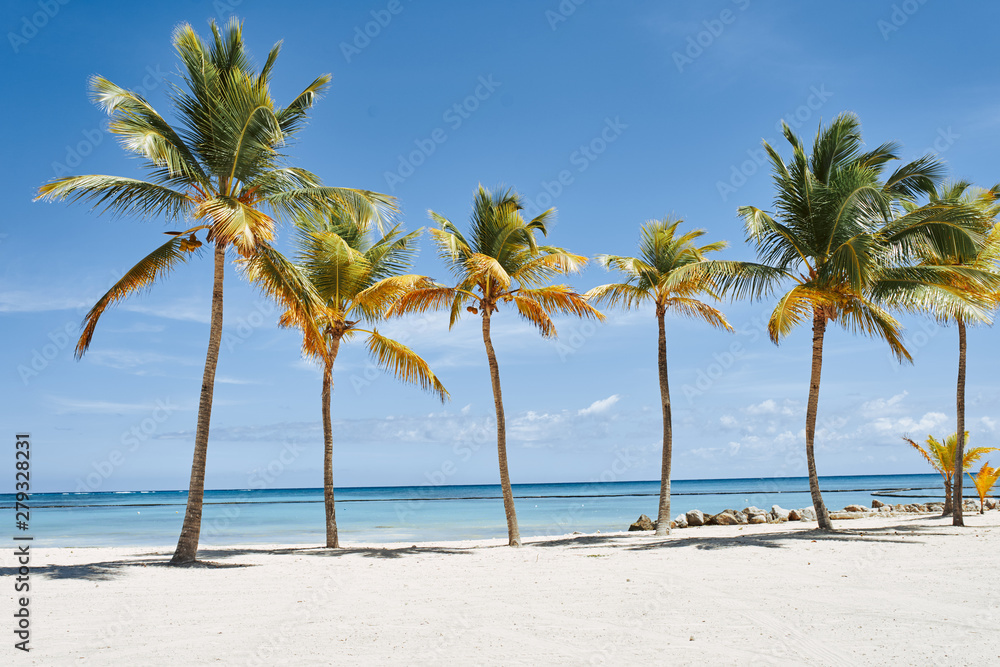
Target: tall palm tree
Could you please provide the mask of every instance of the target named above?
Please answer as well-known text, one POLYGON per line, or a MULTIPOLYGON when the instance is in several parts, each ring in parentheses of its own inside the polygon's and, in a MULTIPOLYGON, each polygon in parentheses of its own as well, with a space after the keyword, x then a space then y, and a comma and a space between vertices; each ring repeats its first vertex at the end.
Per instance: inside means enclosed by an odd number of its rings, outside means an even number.
POLYGON ((714 298, 718 271, 713 273, 697 270, 707 261, 706 254, 724 249, 728 245, 724 241, 698 246, 694 242, 705 234, 705 230, 694 230, 681 235, 676 232, 682 220, 668 219, 649 221, 641 227, 640 257, 601 255, 596 258, 605 268, 619 271, 627 277, 625 282, 602 285, 589 290, 585 296, 589 301, 614 306, 620 305, 627 309, 649 302, 654 305, 658 326, 658 365, 663 427, 662 444, 661 484, 656 535, 669 535, 670 513, 670 488, 672 453, 672 419, 667 367, 665 316, 668 311, 684 316, 703 320, 714 327, 732 331, 731 326, 720 311, 696 298, 704 293, 714 298))
MULTIPOLYGON (((1000 274, 997 269, 1000 258, 1000 225, 996 225, 996 217, 1000 210, 997 200, 1000 195, 1000 184, 988 190, 974 189, 968 181, 956 181, 932 190, 929 194, 928 206, 967 208, 980 213, 985 238, 971 248, 937 244, 938 239, 929 238, 915 248, 920 266, 960 268, 966 273, 955 273, 945 286, 928 288, 913 296, 910 309, 924 310, 943 323, 955 323, 958 329, 959 349, 956 397, 957 444, 953 452, 955 459, 952 469, 959 469, 959 463, 964 459, 965 441, 965 396, 967 347, 966 330, 968 324, 990 323, 1000 297, 1000 274), (976 273, 976 280, 968 278, 971 271, 976 273)), ((953 525, 963 527, 963 477, 957 474, 952 491, 953 525)), ((911 203, 905 207, 914 211, 916 205, 911 203)))
POLYGON ((162 216, 169 221, 191 220, 198 223, 181 232, 168 232, 173 237, 137 263, 89 310, 75 351, 79 358, 89 348, 98 320, 107 308, 148 287, 183 261, 200 243, 198 233, 205 232, 205 241, 214 245, 214 268, 209 343, 203 375, 186 512, 172 563, 181 564, 196 560, 201 523, 205 468, 215 375, 223 322, 223 280, 227 249, 232 248, 239 257, 250 257, 273 236, 276 223, 281 218, 340 207, 381 216, 392 207, 391 198, 364 191, 322 186, 319 178, 306 170, 286 165, 282 150, 301 128, 315 99, 331 80, 329 74, 319 76, 286 106, 277 108, 270 94, 270 78, 281 44, 274 45, 259 72, 255 72, 243 43, 242 24, 234 19, 222 31, 212 22, 210 43, 204 42, 187 23, 177 27, 172 40, 181 61, 184 87, 172 90, 177 126, 171 125, 144 98, 97 75, 90 80, 93 99, 111 115, 110 131, 118 136, 123 147, 143 160, 149 179, 87 174, 57 179, 40 188, 38 198, 48 200, 88 201, 113 215, 162 216))
POLYGON ((864 153, 859 122, 855 115, 845 112, 817 132, 811 154, 786 124, 782 132, 792 148, 792 160, 787 164, 773 147, 763 142, 771 162, 776 190, 774 216, 750 205, 739 208, 750 242, 755 245, 762 262, 786 273, 795 283, 779 300, 768 322, 769 336, 776 343, 805 321, 812 321, 812 362, 805 431, 807 464, 811 495, 820 528, 831 531, 833 527, 821 495, 814 453, 814 444, 825 332, 831 321, 849 330, 884 339, 899 360, 912 360, 901 339, 901 326, 883 306, 899 294, 946 282, 951 270, 940 267, 904 267, 901 262, 912 255, 914 245, 929 237, 969 250, 974 247, 976 220, 965 208, 922 207, 901 215, 900 204, 932 189, 942 176, 942 164, 930 157, 919 158, 882 177, 888 163, 897 159, 898 145, 888 142, 864 153))
POLYGON ((248 278, 287 307, 280 320, 282 326, 294 326, 303 333, 303 353, 323 363, 323 377, 321 401, 324 436, 324 498, 326 517, 326 548, 340 548, 335 513, 333 477, 333 437, 331 413, 332 371, 342 342, 363 333, 369 352, 377 364, 404 381, 434 392, 444 401, 449 394, 424 360, 405 345, 383 336, 375 329, 361 329, 362 322, 377 323, 394 300, 416 286, 428 283, 422 276, 403 274, 411 263, 416 251, 414 243, 421 230, 404 235, 398 224, 376 238, 369 218, 358 218, 343 212, 322 216, 304 217, 298 221, 298 266, 293 266, 270 247, 245 261, 243 267, 248 278))
POLYGON ((458 281, 454 287, 438 284, 422 286, 402 294, 389 311, 390 315, 450 308, 449 327, 453 326, 464 310, 481 317, 483 339, 490 371, 497 423, 497 443, 501 483, 510 546, 520 546, 521 542, 509 476, 506 448, 505 421, 498 364, 491 338, 491 320, 501 303, 512 304, 521 316, 536 327, 544 337, 554 337, 557 331, 550 317, 553 312, 603 320, 603 316, 568 286, 547 284, 553 276, 579 271, 587 259, 558 247, 539 245, 535 234, 547 235, 546 224, 554 212, 551 208, 527 223, 521 215, 522 205, 519 195, 512 190, 489 192, 480 185, 474 199, 469 236, 465 236, 451 221, 432 211, 430 215, 440 226, 430 230, 442 259, 458 281))
MULTIPOLYGON (((997 448, 982 447, 965 450, 960 460, 956 461, 956 455, 958 444, 957 434, 952 434, 946 437, 944 444, 929 434, 926 441, 927 447, 923 447, 909 438, 904 436, 904 440, 917 450, 938 473, 943 476, 945 491, 945 501, 942 516, 952 515, 954 503, 962 504, 961 497, 956 501, 953 495, 953 482, 956 477, 956 469, 958 478, 983 456, 993 451, 998 451, 997 448)), ((964 433, 963 441, 968 442, 968 433, 964 433)))

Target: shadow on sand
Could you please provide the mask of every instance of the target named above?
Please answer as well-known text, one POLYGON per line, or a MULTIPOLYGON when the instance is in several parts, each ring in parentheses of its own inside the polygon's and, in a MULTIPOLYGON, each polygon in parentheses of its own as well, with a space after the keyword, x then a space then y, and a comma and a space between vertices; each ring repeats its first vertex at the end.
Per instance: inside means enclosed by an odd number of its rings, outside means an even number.
MULTIPOLYGON (((584 535, 525 542, 524 549, 561 547, 576 548, 612 547, 630 551, 688 548, 710 550, 752 547, 769 548, 784 548, 794 543, 809 542, 841 542, 921 545, 923 536, 954 534, 944 526, 903 523, 875 528, 843 528, 830 532, 813 529, 790 529, 773 532, 757 532, 752 530, 736 535, 698 535, 698 529, 675 530, 669 537, 657 538, 648 533, 637 532, 624 535, 584 535)), ((441 554, 450 556, 469 555, 478 550, 508 548, 502 545, 459 547, 413 545, 409 547, 350 547, 330 550, 324 547, 234 548, 207 548, 199 551, 199 561, 178 567, 186 568, 221 569, 252 567, 252 563, 229 562, 233 558, 268 555, 296 555, 333 558, 356 556, 381 559, 397 559, 430 554, 441 554)), ((135 554, 133 558, 80 564, 31 566, 31 575, 54 579, 74 579, 86 581, 108 581, 124 573, 128 568, 147 567, 176 567, 169 564, 170 550, 135 554)), ((17 576, 18 567, 0 567, 0 577, 17 576)))

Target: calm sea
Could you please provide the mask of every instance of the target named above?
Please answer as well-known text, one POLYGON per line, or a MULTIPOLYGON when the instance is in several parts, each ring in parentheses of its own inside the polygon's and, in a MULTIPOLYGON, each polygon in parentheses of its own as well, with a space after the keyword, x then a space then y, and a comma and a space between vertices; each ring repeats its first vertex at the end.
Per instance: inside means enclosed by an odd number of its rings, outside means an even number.
MULTIPOLYGON (((506 537, 506 525, 499 485, 429 486, 345 488, 336 490, 338 526, 342 543, 359 542, 388 543, 506 537)), ((186 491, 134 491, 126 492, 31 494, 31 533, 37 546, 170 545, 176 541, 184 514, 186 491)), ((514 485, 515 500, 522 537, 585 532, 625 530, 641 513, 656 517, 659 482, 572 483, 514 485)), ((266 543, 322 543, 324 539, 324 512, 321 489, 206 490, 201 543, 207 545, 266 543)), ((807 478, 676 480, 672 484, 672 515, 696 508, 708 513, 754 506, 769 509, 775 503, 787 509, 811 507, 807 478)), ((821 486, 827 507, 837 510, 849 504, 869 505, 874 497, 890 503, 926 502, 943 498, 942 479, 936 474, 822 477, 821 486)), ((14 496, 0 493, 0 508, 12 510, 14 496)))

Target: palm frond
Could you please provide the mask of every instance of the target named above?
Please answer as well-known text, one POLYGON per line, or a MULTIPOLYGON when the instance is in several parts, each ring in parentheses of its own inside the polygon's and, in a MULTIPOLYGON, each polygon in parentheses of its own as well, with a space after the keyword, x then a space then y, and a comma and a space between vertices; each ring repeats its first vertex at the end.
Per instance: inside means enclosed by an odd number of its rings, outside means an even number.
POLYGON ((83 321, 82 332, 75 349, 75 356, 80 359, 90 346, 98 321, 107 308, 116 304, 133 294, 149 288, 159 278, 170 272, 179 263, 186 261, 186 254, 181 248, 186 240, 182 235, 176 235, 149 254, 134 266, 102 296, 88 312, 83 321))
POLYGON ((378 366, 394 374, 396 378, 406 383, 417 385, 423 390, 437 394, 443 403, 450 395, 443 385, 422 358, 405 345, 372 331, 367 338, 367 345, 369 352, 378 366))
POLYGON ((53 201, 64 200, 71 202, 94 202, 93 208, 109 211, 114 215, 140 215, 146 217, 164 216, 168 219, 183 218, 191 212, 195 200, 187 195, 165 186, 136 179, 102 175, 85 175, 58 179, 40 187, 35 200, 53 201))

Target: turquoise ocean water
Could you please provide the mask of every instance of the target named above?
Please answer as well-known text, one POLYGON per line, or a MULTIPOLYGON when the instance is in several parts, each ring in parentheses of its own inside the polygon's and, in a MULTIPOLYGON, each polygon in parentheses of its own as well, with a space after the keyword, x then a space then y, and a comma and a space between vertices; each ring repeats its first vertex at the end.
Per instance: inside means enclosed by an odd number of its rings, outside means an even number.
MULTIPOLYGON (((337 519, 341 542, 412 542, 506 537, 506 526, 499 485, 366 487, 336 489, 337 519)), ((177 539, 185 509, 186 491, 133 491, 124 492, 32 494, 30 531, 37 546, 171 545, 177 539)), ((513 486, 522 537, 625 530, 641 513, 656 518, 659 481, 637 482, 530 484, 513 486)), ((324 541, 324 513, 321 489, 206 490, 201 543, 207 545, 278 543, 318 544, 324 541)), ((787 509, 811 506, 807 478, 680 480, 672 481, 672 515, 696 508, 708 513, 754 505, 768 510, 775 503, 787 509)), ((926 502, 943 499, 943 485, 939 474, 820 477, 824 500, 831 511, 853 503, 869 505, 874 497, 892 503, 926 502)), ((0 508, 12 513, 14 496, 0 493, 0 508)))

